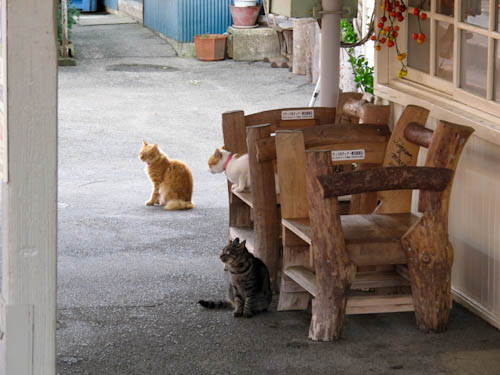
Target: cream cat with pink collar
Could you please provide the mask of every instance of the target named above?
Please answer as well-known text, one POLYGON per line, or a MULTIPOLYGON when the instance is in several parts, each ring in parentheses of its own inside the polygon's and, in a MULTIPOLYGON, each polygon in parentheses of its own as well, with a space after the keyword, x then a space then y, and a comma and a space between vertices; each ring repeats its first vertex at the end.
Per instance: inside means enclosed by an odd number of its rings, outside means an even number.
POLYGON ((211 173, 220 173, 225 172, 228 178, 232 183, 232 190, 235 192, 241 192, 247 190, 251 190, 250 174, 249 167, 248 154, 238 155, 240 154, 235 154, 223 149, 216 149, 215 153, 209 158, 208 163, 211 173))

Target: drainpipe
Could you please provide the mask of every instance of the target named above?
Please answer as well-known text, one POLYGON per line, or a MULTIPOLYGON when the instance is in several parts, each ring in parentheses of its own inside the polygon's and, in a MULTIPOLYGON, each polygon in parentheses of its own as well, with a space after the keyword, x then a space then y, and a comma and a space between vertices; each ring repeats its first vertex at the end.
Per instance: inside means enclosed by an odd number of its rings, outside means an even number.
POLYGON ((340 38, 341 0, 322 0, 322 10, 321 27, 322 31, 321 44, 321 61, 320 74, 321 80, 320 85, 320 106, 325 107, 336 107, 339 91, 340 38))

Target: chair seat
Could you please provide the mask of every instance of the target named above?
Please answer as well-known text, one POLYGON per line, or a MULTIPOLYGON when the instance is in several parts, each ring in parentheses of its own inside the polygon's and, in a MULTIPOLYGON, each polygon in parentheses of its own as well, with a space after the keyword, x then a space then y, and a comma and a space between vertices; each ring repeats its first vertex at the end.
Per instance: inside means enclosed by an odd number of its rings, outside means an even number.
MULTIPOLYGON (((340 216, 344 233, 344 238, 347 250, 351 260, 357 265, 408 264, 407 253, 402 247, 400 240, 410 227, 419 220, 419 216, 411 213, 403 213, 399 214, 344 215, 340 216)), ((309 218, 303 218, 299 219, 282 219, 282 224, 291 231, 311 246, 312 234, 312 229, 310 223, 309 218)))

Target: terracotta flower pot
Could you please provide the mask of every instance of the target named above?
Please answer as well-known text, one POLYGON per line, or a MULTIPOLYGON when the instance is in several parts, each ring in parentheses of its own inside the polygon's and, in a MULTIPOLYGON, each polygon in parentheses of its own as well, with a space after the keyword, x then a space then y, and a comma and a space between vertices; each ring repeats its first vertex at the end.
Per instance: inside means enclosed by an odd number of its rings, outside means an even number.
POLYGON ((256 21, 261 9, 261 5, 255 6, 241 7, 237 7, 229 4, 231 14, 233 19, 234 26, 239 26, 250 27, 255 25, 256 21))
POLYGON ((227 36, 219 34, 202 34, 194 37, 194 40, 196 52, 196 56, 199 60, 208 61, 222 60, 225 58, 226 42, 227 36))

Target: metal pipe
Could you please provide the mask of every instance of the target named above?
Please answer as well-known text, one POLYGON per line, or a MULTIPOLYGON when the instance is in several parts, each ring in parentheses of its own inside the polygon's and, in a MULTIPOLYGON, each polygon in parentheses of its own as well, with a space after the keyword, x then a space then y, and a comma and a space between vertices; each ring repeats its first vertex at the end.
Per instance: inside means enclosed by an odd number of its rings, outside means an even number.
POLYGON ((340 53, 340 41, 341 37, 340 32, 341 0, 322 0, 322 4, 323 12, 321 24, 322 31, 321 44, 321 61, 320 74, 321 78, 320 95, 320 106, 325 107, 335 107, 337 102, 339 91, 339 75, 340 53))

